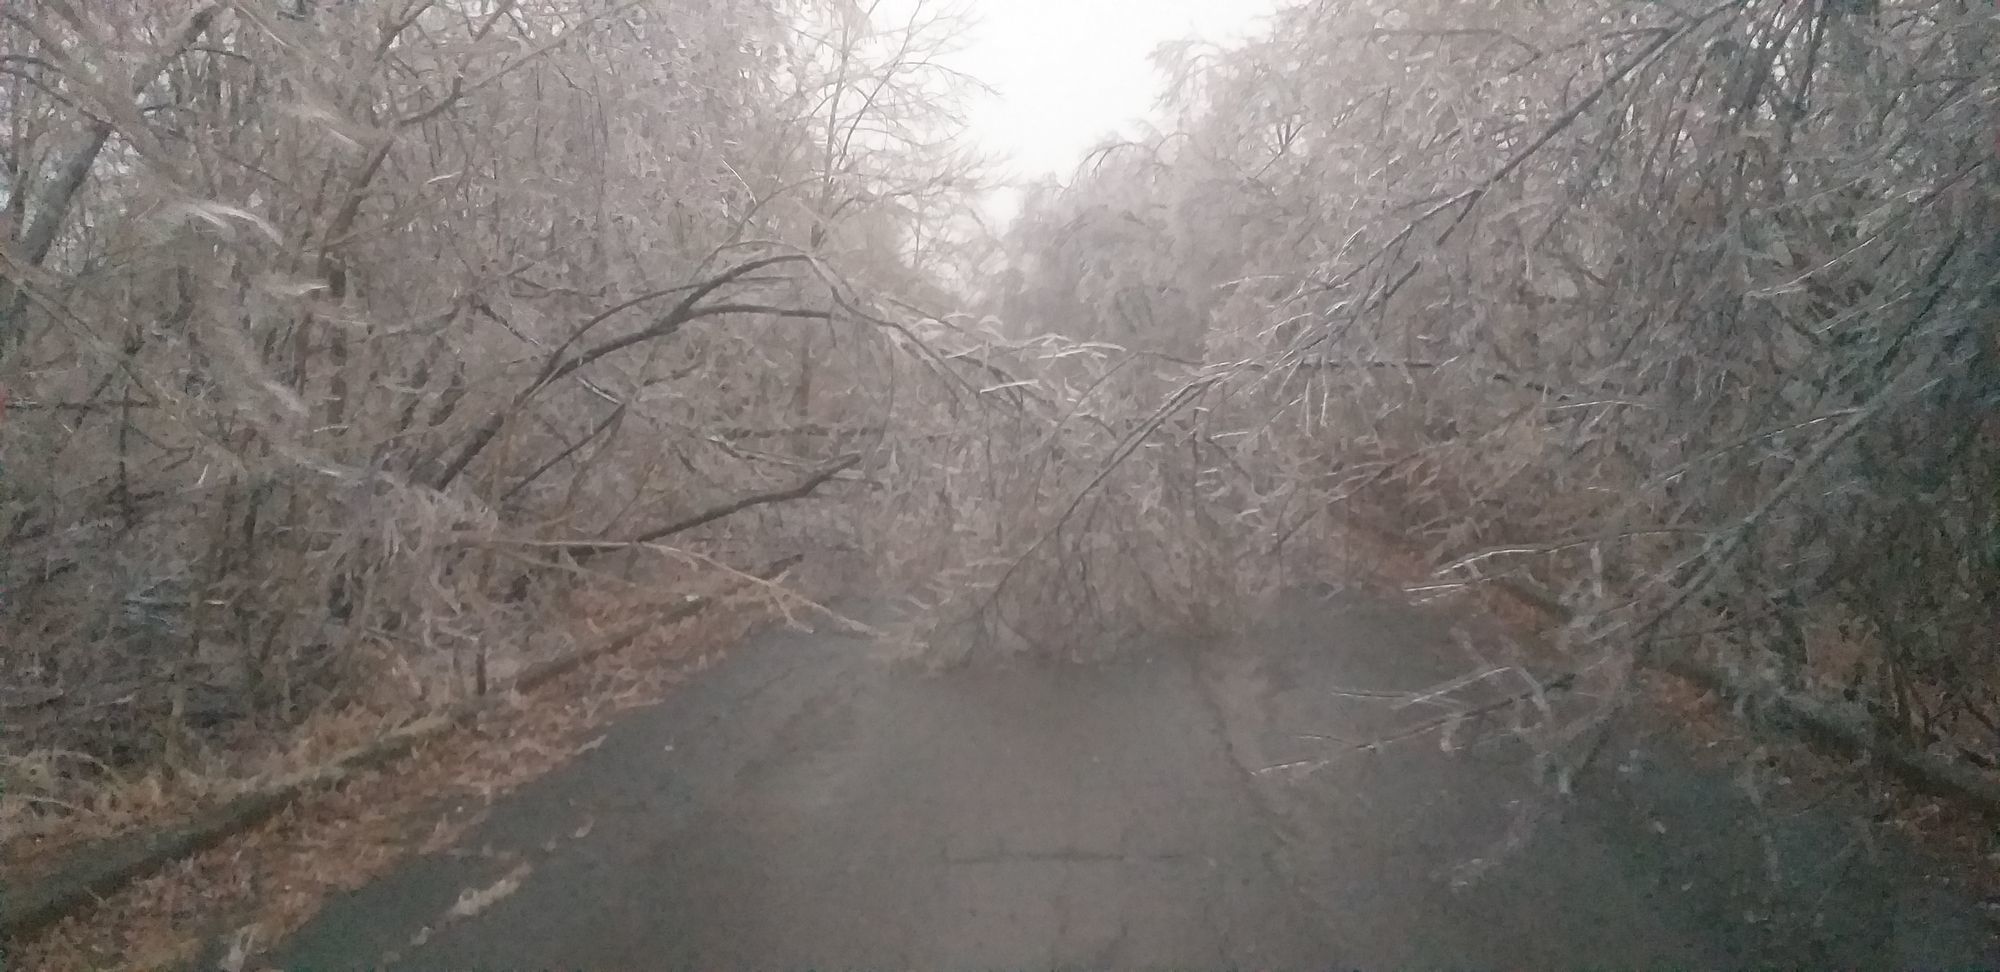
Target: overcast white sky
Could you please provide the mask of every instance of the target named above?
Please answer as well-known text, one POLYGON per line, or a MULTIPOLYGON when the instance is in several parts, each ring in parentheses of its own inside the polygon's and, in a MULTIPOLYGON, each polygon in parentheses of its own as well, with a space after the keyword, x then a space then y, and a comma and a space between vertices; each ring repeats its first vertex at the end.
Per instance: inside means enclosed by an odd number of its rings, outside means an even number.
MULTIPOLYGON (((1160 43, 1190 37, 1222 42, 1254 32, 1274 5, 1273 0, 973 0, 972 13, 979 21, 964 50, 951 57, 950 64, 998 89, 995 96, 980 100, 971 115, 972 136, 991 153, 1011 161, 1013 174, 1025 179, 1052 173, 1066 183, 1087 149, 1103 136, 1152 111, 1161 84, 1148 57, 1160 43)), ((996 200, 997 215, 1012 214, 1012 202, 996 200)))

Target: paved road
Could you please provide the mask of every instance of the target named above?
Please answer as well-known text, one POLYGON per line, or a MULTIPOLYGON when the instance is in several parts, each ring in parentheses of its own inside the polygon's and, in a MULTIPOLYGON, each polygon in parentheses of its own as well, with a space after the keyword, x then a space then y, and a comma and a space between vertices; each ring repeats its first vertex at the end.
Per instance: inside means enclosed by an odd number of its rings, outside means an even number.
POLYGON ((1305 968, 1799 965, 1906 966, 1993 960, 1980 911, 1920 878, 1893 848, 1853 854, 1855 828, 1834 807, 1791 816, 1770 834, 1725 772, 1699 769, 1668 740, 1629 730, 1600 777, 1579 781, 1576 800, 1551 802, 1528 768, 1530 751, 1496 722, 1457 728, 1451 754, 1429 733, 1375 756, 1346 756, 1303 778, 1258 769, 1329 753, 1328 735, 1366 739, 1424 717, 1342 689, 1416 690, 1467 670, 1449 615, 1370 599, 1302 600, 1235 645, 1163 645, 1094 666, 1021 664, 928 675, 880 662, 865 641, 785 632, 755 640, 663 704, 628 716, 600 747, 506 799, 459 845, 332 904, 274 959, 284 967, 851 968, 1305 968), (518 884, 472 917, 445 919, 464 889, 518 884))

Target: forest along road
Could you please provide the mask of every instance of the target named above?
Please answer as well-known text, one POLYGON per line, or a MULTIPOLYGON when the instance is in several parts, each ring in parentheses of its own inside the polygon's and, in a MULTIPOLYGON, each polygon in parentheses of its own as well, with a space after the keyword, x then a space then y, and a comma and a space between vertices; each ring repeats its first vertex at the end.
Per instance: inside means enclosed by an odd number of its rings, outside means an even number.
POLYGON ((1476 621, 1357 595, 1304 598, 1231 645, 1163 645, 1096 666, 1020 663, 932 675, 882 661, 865 640, 785 631, 754 639, 664 703, 627 716, 600 746, 503 800, 460 843, 333 903, 267 963, 284 967, 511 968, 1302 968, 1820 965, 1922 967, 1990 965, 1996 957, 1977 904, 1924 877, 1914 860, 1888 843, 1865 841, 1836 800, 1762 824, 1727 766, 1705 766, 1670 735, 1625 727, 1597 773, 1560 801, 1533 778, 1528 748, 1500 724, 1455 726, 1449 753, 1432 731, 1371 754, 1350 752, 1309 773, 1263 771, 1274 764, 1335 756, 1341 743, 1392 734, 1439 712, 1353 691, 1421 689, 1469 670, 1454 624, 1481 640, 1476 621))

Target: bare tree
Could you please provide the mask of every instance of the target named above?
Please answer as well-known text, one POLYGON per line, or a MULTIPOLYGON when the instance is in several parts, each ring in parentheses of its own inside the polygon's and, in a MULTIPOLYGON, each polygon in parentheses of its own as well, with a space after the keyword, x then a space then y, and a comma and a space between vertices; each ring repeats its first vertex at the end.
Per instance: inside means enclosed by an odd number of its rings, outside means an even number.
MULTIPOLYGON (((1015 229, 1009 283, 992 296, 999 313, 1137 352, 1131 366, 1210 376, 1196 435, 1225 444, 1189 473, 1221 498, 1227 570, 1313 553, 1341 518, 1388 525, 1431 543, 1442 586, 1526 577, 1554 589, 1578 614, 1566 641, 1597 677, 1689 657, 1712 660, 1781 686, 1845 693, 1872 708, 1885 731, 1989 760, 1995 747, 1990 590, 2000 587, 1990 393, 1998 376, 1991 330, 1993 122, 1977 107, 1995 83, 1987 37, 1952 3, 1829 4, 1779 1, 1688 6, 1605 1, 1561 10, 1507 3, 1303 3, 1282 11, 1270 36, 1224 51, 1166 51, 1180 130, 1102 152, 1067 192, 1032 201, 1015 229), (1131 313, 1129 293, 1163 297, 1173 280, 1206 352, 1172 354, 1175 327, 1131 313)), ((1174 453, 1156 428, 1158 462, 1174 453)))
MULTIPOLYGON (((912 76, 952 25, 923 21, 855 43, 839 88, 879 95, 826 116, 801 110, 804 92, 825 90, 824 48, 806 29, 835 10, 744 0, 690 6, 626 0, 201 5, 180 19, 109 0, 4 10, 6 273, 0 283, 0 377, 11 398, 0 433, 7 477, 0 485, 0 678, 32 704, 5 738, 12 753, 78 751, 106 765, 183 765, 195 749, 254 754, 328 708, 362 703, 395 712, 479 687, 489 664, 515 664, 570 637, 547 614, 558 579, 638 570, 662 539, 686 546, 690 563, 761 563, 804 547, 837 548, 853 530, 843 517, 779 511, 863 476, 879 460, 880 438, 800 433, 776 450, 756 436, 797 427, 779 390, 800 359, 772 351, 770 336, 836 327, 841 355, 819 355, 827 424, 854 424, 887 408, 874 376, 911 350, 885 294, 923 279, 905 199, 949 207, 963 164, 932 141, 955 125, 947 79, 912 76), (873 126, 894 124, 903 152, 861 151, 873 126)), ((9 812, 44 813, 58 795, 9 786, 9 812)), ((89 785, 92 770, 80 765, 46 786, 89 785)))

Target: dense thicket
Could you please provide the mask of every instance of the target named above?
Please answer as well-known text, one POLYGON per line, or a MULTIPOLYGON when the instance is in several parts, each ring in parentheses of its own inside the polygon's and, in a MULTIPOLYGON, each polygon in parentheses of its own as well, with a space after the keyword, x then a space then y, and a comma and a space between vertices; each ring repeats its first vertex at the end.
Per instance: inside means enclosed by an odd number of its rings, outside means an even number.
MULTIPOLYGON (((882 337, 911 318, 876 295, 922 299, 947 250, 930 229, 962 214, 974 171, 951 139, 960 80, 933 61, 958 30, 950 13, 904 3, 894 18, 846 4, 752 0, 364 0, 174 4, 52 0, 0 9, 5 279, 0 285, 0 385, 11 398, 0 421, 0 671, 7 751, 75 762, 11 761, 16 808, 99 766, 174 763, 247 739, 277 739, 315 712, 364 702, 387 710, 480 688, 488 661, 559 648, 567 623, 548 593, 564 578, 646 566, 627 543, 672 540, 692 564, 748 567, 807 546, 852 544, 844 520, 768 514, 820 488, 847 496, 879 452, 880 374, 899 346, 882 337)), ((687 588, 639 589, 640 599, 666 605, 687 588)))
POLYGON ((1610 671, 1670 654, 1699 652, 1763 677, 1865 700, 1889 731, 1984 756, 1996 749, 2000 702, 2000 222, 1996 222, 1996 22, 1990 5, 1952 0, 1529 3, 1321 0, 1284 9, 1267 38, 1227 49, 1169 50, 1171 129, 1096 152, 1069 187, 1035 193, 1009 235, 1014 269, 986 298, 1019 334, 1055 330, 1186 363, 1187 446, 1215 445, 1190 474, 1235 485, 1214 512, 1237 526, 1212 588, 1313 531, 1312 518, 1363 517, 1426 542, 1445 586, 1526 573, 1557 589, 1580 616, 1565 636, 1582 665, 1610 671))
MULTIPOLYGON (((1094 152, 1070 184, 1036 186, 1002 240, 976 230, 974 170, 951 137, 960 80, 938 58, 961 25, 922 6, 764 0, 416 0, 203 3, 169 18, 153 4, 51 0, 0 10, 6 265, 1 295, 0 671, 10 754, 79 750, 96 760, 144 764, 232 738, 278 736, 316 712, 476 690, 489 656, 566 635, 550 594, 561 578, 641 578, 640 599, 682 592, 686 575, 632 574, 669 539, 684 565, 746 568, 783 553, 832 551, 927 605, 916 633, 947 653, 995 647, 1087 655, 1134 633, 1219 629, 1276 586, 1320 575, 1344 525, 1364 521, 1425 543, 1444 589, 1527 574, 1577 611, 1562 644, 1609 698, 1635 664, 1695 652, 1777 683, 1861 699, 1887 730, 1984 759, 2000 738, 2000 324, 1995 17, 1970 0, 1730 0, 1718 3, 1316 0, 1281 9, 1263 40, 1165 51, 1167 126, 1094 152)), ((57 795, 89 760, 10 791, 57 795)))

